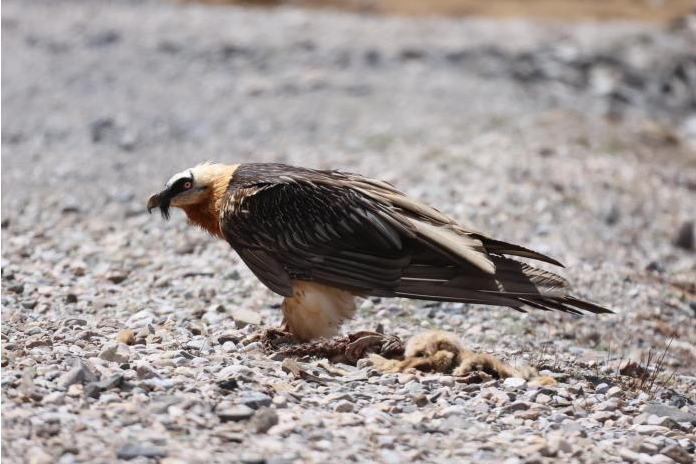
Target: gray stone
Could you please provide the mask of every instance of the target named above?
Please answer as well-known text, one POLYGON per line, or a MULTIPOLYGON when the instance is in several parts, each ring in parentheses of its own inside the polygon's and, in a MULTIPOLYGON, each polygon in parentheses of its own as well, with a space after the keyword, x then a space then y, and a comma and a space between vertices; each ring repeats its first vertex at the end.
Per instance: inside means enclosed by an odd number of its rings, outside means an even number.
POLYGON ((266 459, 262 456, 258 454, 245 452, 239 457, 241 464, 266 464, 266 459))
POLYGON ((351 402, 346 400, 342 400, 338 402, 334 408, 334 411, 340 413, 353 412, 354 408, 354 404, 351 402))
POLYGON ((688 422, 696 426, 696 415, 686 412, 674 407, 662 404, 655 403, 651 403, 644 408, 643 412, 650 415, 655 415, 661 417, 668 417, 677 422, 688 422))
POLYGON ((275 409, 268 407, 261 407, 252 416, 249 427, 257 433, 265 433, 272 427, 278 423, 279 418, 275 409))
POLYGON ((642 435, 649 435, 653 436, 658 435, 662 435, 669 431, 669 428, 663 426, 653 425, 633 425, 631 429, 642 435))
POLYGON ((609 386, 608 384, 604 383, 599 383, 595 388, 595 392, 600 394, 604 394, 608 392, 610 387, 609 386))
POLYGON ((136 367, 136 371, 139 378, 142 379, 160 378, 160 376, 154 368, 148 363, 144 361, 139 361, 136 367))
POLYGON ((508 405, 503 408, 506 411, 511 412, 524 411, 528 410, 532 407, 533 403, 531 403, 523 401, 517 401, 508 405))
POLYGON ((262 393, 254 392, 245 393, 237 399, 237 403, 247 406, 253 409, 258 409, 265 406, 270 406, 272 403, 272 398, 269 396, 262 393))
POLYGON ((103 359, 107 361, 119 363, 126 363, 130 358, 130 348, 126 345, 122 343, 112 342, 108 342, 102 349, 99 354, 99 358, 103 359))
POLYGON ((234 308, 231 312, 232 317, 234 320, 236 327, 239 329, 246 327, 248 325, 261 325, 262 321, 262 317, 259 313, 242 308, 234 308))
POLYGON ((153 458, 162 458, 167 456, 166 451, 158 447, 136 444, 132 444, 128 443, 120 447, 117 452, 117 456, 119 459, 130 460, 138 457, 153 458))
POLYGON ((96 398, 100 396, 101 392, 114 388, 120 387, 123 383, 123 379, 124 377, 122 373, 119 373, 103 378, 99 381, 95 382, 91 382, 86 385, 84 389, 84 394, 89 397, 96 398))
POLYGON ((694 231, 694 221, 684 221, 680 226, 675 236, 674 241, 674 246, 687 250, 694 250, 696 242, 694 231))
POLYGON ((250 419, 254 414, 254 409, 244 405, 239 405, 237 406, 229 407, 216 412, 221 421, 226 422, 230 421, 237 422, 250 419))
POLYGON ((527 381, 525 379, 513 377, 511 377, 506 379, 503 383, 503 386, 508 389, 518 389, 522 388, 526 385, 527 381))
POLYGON ((667 457, 680 464, 693 464, 694 460, 694 456, 693 453, 690 453, 685 449, 678 445, 669 445, 661 450, 661 454, 667 457))
POLYGON ((89 367, 79 359, 76 359, 73 364, 73 367, 67 372, 59 377, 57 383, 62 387, 67 389, 67 388, 76 383, 83 384, 97 381, 98 379, 97 375, 91 371, 89 367))

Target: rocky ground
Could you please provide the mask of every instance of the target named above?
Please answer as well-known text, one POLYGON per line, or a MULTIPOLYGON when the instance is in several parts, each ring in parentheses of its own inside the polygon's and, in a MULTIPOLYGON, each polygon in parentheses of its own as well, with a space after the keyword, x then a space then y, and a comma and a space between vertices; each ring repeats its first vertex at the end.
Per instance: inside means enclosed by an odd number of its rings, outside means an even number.
POLYGON ((9 463, 185 463, 463 462, 692 463, 696 436, 696 256, 693 236, 696 172, 696 62, 693 33, 686 26, 670 31, 630 23, 539 24, 517 21, 376 18, 294 9, 263 10, 150 1, 6 1, 2 10, 2 457, 9 463), (405 338, 430 327, 454 331, 473 347, 516 363, 532 364, 558 380, 558 387, 532 387, 518 380, 468 384, 455 377, 426 374, 380 374, 363 361, 356 366, 330 364, 324 359, 298 359, 299 366, 318 377, 296 378, 246 336, 279 322, 278 298, 259 284, 225 244, 186 226, 180 213, 167 223, 145 213, 144 200, 173 173, 206 159, 234 162, 275 161, 360 172, 387 180, 484 232, 546 252, 562 260, 578 294, 614 308, 616 316, 579 318, 536 312, 522 315, 507 309, 396 300, 365 300, 346 331, 376 329, 405 338))

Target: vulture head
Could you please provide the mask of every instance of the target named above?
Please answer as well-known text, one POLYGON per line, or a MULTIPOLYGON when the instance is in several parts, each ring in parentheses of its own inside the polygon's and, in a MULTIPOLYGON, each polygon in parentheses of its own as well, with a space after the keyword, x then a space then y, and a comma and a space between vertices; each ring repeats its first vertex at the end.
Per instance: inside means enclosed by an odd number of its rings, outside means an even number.
POLYGON ((166 183, 164 189, 150 196, 147 203, 147 210, 151 213, 153 209, 159 208, 164 219, 169 219, 171 206, 181 208, 186 214, 189 221, 209 231, 214 235, 221 236, 218 221, 220 203, 228 187, 231 177, 238 165, 227 165, 215 163, 203 163, 175 174, 166 183))

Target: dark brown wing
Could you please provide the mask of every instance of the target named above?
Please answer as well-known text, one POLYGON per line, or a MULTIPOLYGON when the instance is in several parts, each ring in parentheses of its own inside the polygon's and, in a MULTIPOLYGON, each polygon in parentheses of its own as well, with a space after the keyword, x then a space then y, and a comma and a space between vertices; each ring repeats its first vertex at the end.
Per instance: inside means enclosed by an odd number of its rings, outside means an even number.
POLYGON ((312 281, 364 294, 512 306, 516 309, 527 307, 577 312, 577 308, 593 312, 604 312, 604 308, 583 302, 576 304, 567 294, 567 283, 561 277, 501 256, 508 253, 555 263, 551 258, 518 246, 490 239, 480 234, 469 232, 433 208, 410 199, 388 184, 356 175, 296 168, 272 164, 241 165, 233 177, 221 210, 221 228, 225 237, 259 279, 279 294, 290 296, 292 280, 312 281))
POLYGON ((255 274, 271 289, 286 296, 291 294, 290 286, 292 280, 316 281, 330 286, 364 292, 379 289, 392 289, 398 286, 402 269, 410 263, 410 254, 403 240, 415 236, 402 223, 394 220, 386 207, 350 188, 343 188, 331 182, 331 177, 325 173, 276 165, 247 165, 239 168, 231 183, 230 190, 222 209, 221 225, 224 236, 255 274))

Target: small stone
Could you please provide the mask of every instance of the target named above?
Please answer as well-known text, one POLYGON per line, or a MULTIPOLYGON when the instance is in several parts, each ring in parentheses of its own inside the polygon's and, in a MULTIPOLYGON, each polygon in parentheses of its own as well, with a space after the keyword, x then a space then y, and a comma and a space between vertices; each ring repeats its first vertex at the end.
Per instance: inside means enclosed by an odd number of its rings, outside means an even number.
POLYGON ((633 462, 640 463, 648 462, 647 460, 651 457, 644 453, 638 453, 627 448, 620 448, 618 451, 618 455, 625 461, 633 463, 633 462))
POLYGON ((87 325, 87 321, 83 319, 75 318, 68 318, 63 322, 63 326, 68 328, 81 327, 85 326, 87 325))
POLYGON ((589 417, 594 420, 603 423, 613 419, 616 417, 616 413, 615 413, 611 411, 600 411, 592 414, 589 417))
POLYGON ((59 377, 57 381, 58 385, 64 388, 68 388, 74 384, 81 384, 98 381, 98 377, 90 370, 88 366, 78 359, 76 359, 71 369, 59 377))
MULTIPOLYGON (((481 390, 481 395, 483 398, 491 400, 494 403, 498 405, 502 405, 510 401, 510 396, 505 392, 496 388, 491 387, 489 388, 485 388, 481 390)), ((550 396, 549 399, 550 402, 550 396)))
POLYGON ((262 407, 270 406, 272 403, 272 398, 269 396, 262 393, 255 392, 251 392, 243 396, 238 399, 238 403, 239 403, 253 409, 258 409, 262 407))
POLYGON ((652 436, 659 435, 663 435, 669 431, 669 428, 661 426, 655 425, 634 425, 630 428, 639 434, 644 435, 648 435, 652 436))
POLYGON ((671 406, 655 403, 651 403, 644 408, 643 412, 650 415, 655 415, 661 417, 669 417, 676 422, 688 422, 696 426, 696 415, 685 412, 677 408, 671 406))
POLYGON ((262 407, 257 410, 252 417, 249 426, 257 433, 265 433, 272 427, 278 423, 279 419, 277 413, 273 408, 267 407, 262 407))
POLYGON ((226 422, 230 421, 237 422, 247 420, 253 416, 255 411, 249 407, 244 405, 240 405, 236 406, 230 407, 217 412, 217 416, 219 417, 222 422, 226 422))
POLYGON ((537 403, 543 404, 547 404, 551 402, 552 398, 548 395, 541 393, 536 396, 535 401, 537 403))
POLYGON ((35 338, 30 340, 26 342, 25 346, 28 348, 33 348, 43 346, 52 346, 52 342, 50 339, 43 337, 38 337, 40 338, 35 338))
POLYGON ((640 442, 639 451, 642 452, 652 455, 653 455, 657 453, 659 449, 657 444, 649 442, 650 441, 644 440, 640 442))
POLYGON ((244 346, 242 350, 243 351, 245 352, 258 351, 263 349, 263 345, 261 342, 255 341, 244 346))
POLYGON ((24 288, 25 288, 23 283, 19 283, 21 284, 16 284, 9 287, 9 290, 13 292, 18 294, 22 294, 24 292, 24 288))
POLYGON ((514 417, 524 420, 536 420, 542 415, 542 410, 538 409, 533 409, 531 410, 519 410, 514 413, 514 417))
POLYGON ((41 403, 47 405, 60 405, 64 403, 65 399, 65 393, 57 391, 56 392, 52 392, 48 394, 42 398, 41 403))
POLYGON ((150 335, 154 334, 154 330, 151 328, 153 327, 148 324, 139 329, 136 335, 135 334, 135 339, 138 341, 145 341, 149 335, 150 335))
POLYGON ((667 457, 680 464, 692 464, 694 460, 694 456, 685 449, 678 445, 669 445, 662 449, 661 454, 667 457))
POLYGON ((669 457, 662 454, 657 454, 652 456, 651 456, 647 462, 649 464, 674 464, 675 462, 674 460, 669 457))
POLYGON ((607 393, 609 389, 610 388, 608 384, 604 383, 599 383, 595 388, 595 392, 601 394, 607 393))
POLYGON ((154 368, 148 362, 142 361, 137 363, 136 370, 137 374, 140 379, 145 379, 160 378, 160 376, 154 368))
POLYGON ((675 237, 673 242, 676 247, 681 248, 687 250, 694 250, 696 242, 694 234, 694 221, 684 221, 680 226, 675 237))
POLYGON ((135 341, 135 336, 131 329, 125 329, 118 334, 116 338, 116 341, 127 345, 133 345, 135 341))
POLYGON ((119 284, 126 280, 128 276, 127 273, 123 272, 112 272, 107 275, 107 279, 113 283, 115 284, 119 284))
POLYGON ((399 384, 405 384, 415 380, 416 379, 415 375, 411 374, 399 374, 397 380, 399 384))
POLYGON ((288 401, 287 397, 283 395, 278 395, 273 397, 272 404, 277 408, 283 408, 287 407, 288 401))
POLYGON ((239 459, 242 464, 266 464, 266 459, 262 456, 257 454, 251 453, 243 453, 239 459))
POLYGON ((558 437, 551 437, 547 442, 547 448, 552 451, 553 455, 555 455, 559 452, 570 454, 572 453, 573 449, 572 445, 566 440, 562 438, 558 437))
POLYGON ((622 390, 619 386, 615 386, 610 388, 609 389, 606 393, 606 396, 610 398, 614 398, 619 397, 622 395, 622 390))
POLYGON ((120 387, 123 382, 123 374, 117 372, 117 374, 104 378, 97 382, 92 382, 84 386, 84 395, 88 397, 95 398, 99 398, 102 392, 114 388, 120 387))
POLYGON ((55 461, 53 457, 42 449, 38 447, 32 447, 28 453, 27 460, 26 462, 29 464, 53 464, 55 461))
POLYGON ((167 452, 158 447, 148 446, 136 444, 125 444, 118 449, 117 456, 119 459, 130 460, 138 457, 153 458, 162 458, 167 456, 167 452))
POLYGON ((445 408, 438 412, 438 416, 444 418, 448 418, 454 416, 464 417, 468 414, 462 406, 454 405, 445 408))
POLYGON ((515 402, 510 404, 506 406, 505 406, 504 410, 510 412, 524 411, 530 409, 531 405, 533 404, 527 402, 521 401, 517 401, 515 402))
POLYGON ((349 413, 354 411, 354 405, 351 401, 343 400, 338 402, 334 409, 335 412, 342 413, 349 413))
POLYGON ((248 325, 261 325, 262 321, 261 315, 256 312, 241 308, 236 308, 231 311, 232 317, 235 323, 235 326, 239 329, 246 327, 248 325))
POLYGON ((160 462, 160 464, 188 464, 186 460, 181 459, 173 457, 164 457, 160 462))
POLYGON ((128 346, 122 343, 112 342, 108 342, 102 349, 99 354, 99 358, 103 359, 107 361, 121 363, 125 363, 129 361, 130 355, 130 350, 128 346))
POLYGON ((83 395, 84 387, 83 385, 79 383, 74 383, 76 384, 70 385, 67 390, 66 395, 72 397, 80 397, 83 395))
POLYGON ((648 417, 647 424, 650 425, 657 425, 674 429, 681 429, 681 426, 675 420, 670 417, 665 416, 661 417, 653 414, 648 417))
POLYGON ((605 401, 598 404, 594 407, 595 412, 596 411, 614 411, 618 408, 618 404, 615 400, 611 400, 609 401, 605 401))
POLYGON ((124 376, 122 373, 116 373, 116 374, 106 377, 99 381, 94 383, 96 386, 102 390, 107 390, 118 387, 122 384, 124 376))
POLYGON ((78 296, 73 293, 69 293, 66 295, 65 302, 68 304, 73 304, 78 302, 78 296))
POLYGON ((217 382, 217 386, 220 388, 224 390, 233 391, 238 389, 239 387, 239 382, 234 378, 230 377, 230 378, 223 379, 217 382))
POLYGON ((504 380, 503 385, 506 389, 519 389, 525 386, 527 382, 525 379, 521 378, 513 377, 511 377, 504 380))

